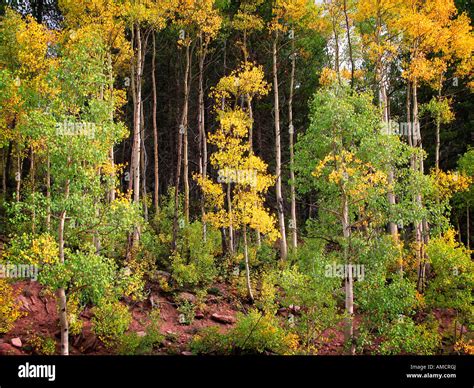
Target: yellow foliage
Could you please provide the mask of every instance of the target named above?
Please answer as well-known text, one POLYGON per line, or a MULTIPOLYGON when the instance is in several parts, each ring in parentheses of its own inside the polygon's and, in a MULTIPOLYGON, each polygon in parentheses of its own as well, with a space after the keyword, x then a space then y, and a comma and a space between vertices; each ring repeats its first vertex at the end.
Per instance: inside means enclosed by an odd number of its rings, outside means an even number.
POLYGON ((323 87, 327 87, 332 85, 337 82, 337 72, 334 70, 327 67, 324 67, 322 70, 319 81, 320 83, 323 87))
POLYGON ((269 90, 268 84, 264 79, 263 68, 250 63, 244 63, 241 67, 219 81, 218 85, 212 90, 211 95, 215 101, 215 107, 220 125, 216 132, 208 136, 209 143, 215 145, 218 149, 210 157, 211 164, 219 173, 218 183, 213 182, 210 178, 195 174, 195 179, 203 191, 206 199, 206 204, 209 209, 205 216, 205 220, 218 228, 231 226, 237 230, 245 226, 254 229, 267 236, 270 241, 274 241, 279 236, 275 228, 276 220, 264 206, 264 200, 263 196, 274 183, 276 179, 267 173, 267 165, 263 160, 251 153, 247 138, 252 122, 248 112, 235 103, 242 95, 249 99, 266 95, 269 90), (226 207, 225 184, 229 192, 226 207), (222 99, 226 100, 222 108, 222 99))
POLYGON ((322 160, 318 164, 313 172, 313 176, 318 177, 326 175, 329 182, 336 184, 355 201, 362 199, 366 197, 369 189, 376 189, 381 192, 387 190, 388 183, 387 176, 384 172, 376 170, 370 163, 366 163, 357 158, 349 151, 343 150, 338 154, 332 154, 328 155, 322 160))
POLYGON ((449 171, 445 172, 439 169, 433 169, 430 174, 431 179, 434 181, 437 191, 438 196, 442 199, 448 199, 452 197, 456 192, 460 192, 468 190, 473 181, 472 177, 465 176, 465 175, 456 171, 456 172, 449 171))
POLYGON ((13 289, 7 281, 7 280, 0 278, 0 333, 6 333, 12 329, 15 321, 23 315, 20 311, 19 306, 15 299, 16 295, 13 289))

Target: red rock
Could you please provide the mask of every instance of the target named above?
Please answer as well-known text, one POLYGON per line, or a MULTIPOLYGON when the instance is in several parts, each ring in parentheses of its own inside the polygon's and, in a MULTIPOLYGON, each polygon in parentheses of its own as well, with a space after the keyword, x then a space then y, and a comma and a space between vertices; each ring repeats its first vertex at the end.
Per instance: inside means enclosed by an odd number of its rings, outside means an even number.
POLYGON ((223 315, 215 313, 211 315, 211 317, 214 321, 225 324, 232 324, 236 322, 236 320, 233 316, 227 315, 223 315))
POLYGON ((199 319, 204 319, 205 316, 204 313, 200 312, 196 312, 195 317, 196 319, 201 320, 199 319))
POLYGON ((21 355, 22 353, 20 350, 11 345, 7 343, 1 343, 0 346, 0 355, 21 355))
POLYGON ((16 338, 11 339, 11 344, 16 347, 19 348, 23 347, 22 346, 22 342, 20 338, 16 337, 16 338))
POLYGON ((190 303, 195 303, 196 301, 196 296, 188 292, 181 292, 180 294, 179 292, 177 299, 182 301, 186 301, 190 303))
POLYGON ((32 310, 32 309, 29 302, 28 301, 23 295, 20 295, 18 298, 18 299, 21 304, 21 311, 27 312, 31 312, 32 310))

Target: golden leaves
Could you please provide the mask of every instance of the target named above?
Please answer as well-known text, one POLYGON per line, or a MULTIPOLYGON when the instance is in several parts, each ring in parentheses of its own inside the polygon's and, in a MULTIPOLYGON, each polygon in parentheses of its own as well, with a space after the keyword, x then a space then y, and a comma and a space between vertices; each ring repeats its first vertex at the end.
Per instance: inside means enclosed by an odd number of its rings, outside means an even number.
POLYGON ((369 163, 364 162, 356 157, 351 151, 343 150, 336 154, 332 153, 328 155, 322 160, 318 164, 313 172, 313 176, 318 177, 325 176, 328 181, 338 186, 347 194, 352 197, 353 201, 357 201, 366 197, 369 191, 374 189, 381 193, 387 190, 388 183, 387 174, 376 169, 369 163))
POLYGON ((445 172, 439 169, 433 169, 430 174, 430 178, 434 181, 437 192, 439 196, 443 199, 448 199, 452 197, 456 192, 460 192, 468 190, 473 181, 472 177, 470 177, 456 171, 456 172, 449 171, 445 172))
POLYGON ((249 130, 253 123, 249 113, 237 104, 241 98, 251 99, 268 93, 269 87, 265 80, 262 67, 250 63, 246 63, 226 77, 223 77, 212 91, 211 95, 215 101, 215 107, 220 125, 216 132, 208 136, 209 143, 214 145, 218 148, 210 157, 211 164, 218 171, 219 179, 215 183, 208 177, 197 175, 193 176, 204 193, 209 210, 206 214, 205 219, 216 227, 226 227, 230 225, 235 229, 247 226, 267 236, 270 241, 274 241, 279 235, 275 228, 276 220, 264 206, 264 200, 263 196, 275 182, 275 177, 266 173, 268 167, 264 161, 250 152, 250 146, 247 139, 249 130), (225 186, 227 186, 228 193, 226 205, 225 186))

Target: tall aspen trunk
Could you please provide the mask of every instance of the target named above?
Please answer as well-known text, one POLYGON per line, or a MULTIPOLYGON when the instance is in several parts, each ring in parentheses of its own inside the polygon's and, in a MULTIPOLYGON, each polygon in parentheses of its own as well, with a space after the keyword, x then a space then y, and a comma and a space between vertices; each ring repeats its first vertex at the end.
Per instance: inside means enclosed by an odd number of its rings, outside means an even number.
MULTIPOLYGON (((191 66, 190 59, 190 42, 186 46, 186 60, 184 80, 184 100, 180 128, 179 127, 178 138, 177 163, 175 179, 175 202, 173 226, 173 250, 176 246, 178 232, 179 188, 181 173, 183 142, 183 138, 186 136, 187 141, 187 128, 189 95, 190 67, 191 66)), ((185 199, 185 207, 186 205, 186 197, 185 199)))
MULTIPOLYGON (((441 113, 439 112, 437 113, 436 122, 436 136, 435 157, 435 169, 439 171, 440 153, 440 137, 441 117, 441 113)), ((439 83, 438 88, 438 103, 441 103, 442 91, 443 75, 440 75, 439 83)))
POLYGON ((280 250, 281 260, 285 261, 287 257, 287 251, 288 253, 286 236, 284 212, 284 206, 282 192, 282 182, 281 159, 281 140, 280 119, 279 96, 278 71, 277 58, 278 30, 277 32, 276 30, 273 42, 273 75, 275 118, 275 140, 276 162, 276 175, 277 179, 276 186, 276 195, 280 235, 281 233, 280 242, 280 250))
MULTIPOLYGON (((141 122, 142 100, 142 79, 144 59, 143 60, 142 41, 142 34, 139 26, 135 25, 133 29, 135 33, 131 40, 136 42, 136 60, 132 67, 133 76, 132 77, 132 84, 134 108, 133 133, 132 153, 131 164, 132 175, 129 187, 133 188, 133 203, 139 203, 140 199, 140 180, 141 148, 142 144, 141 137, 142 124, 141 122)), ((133 247, 138 243, 140 232, 139 227, 135 226, 133 233, 131 243, 133 247)), ((128 252, 132 252, 130 248, 128 252)))
MULTIPOLYGON (((382 120, 387 129, 387 131, 390 130, 390 116, 388 106, 389 106, 387 92, 385 84, 384 70, 379 67, 383 66, 380 60, 380 64, 378 65, 377 74, 379 86, 379 102, 381 107, 382 113, 382 120)), ((398 242, 398 233, 397 224, 391 220, 389 222, 389 228, 392 239, 396 242, 398 242)), ((387 194, 388 201, 390 209, 396 205, 396 198, 394 192, 390 189, 387 194)), ((394 167, 390 164, 388 175, 388 182, 390 187, 392 187, 394 183, 394 167)), ((403 272, 402 263, 401 261, 400 265, 400 269, 401 273, 403 272)))
POLYGON ((470 250, 470 241, 471 237, 470 232, 470 207, 469 203, 467 203, 466 210, 466 227, 467 245, 467 249, 470 250))
POLYGON ((135 76, 134 89, 135 99, 133 140, 132 151, 132 169, 133 191, 133 201, 138 203, 140 199, 140 165, 141 143, 141 112, 142 100, 141 96, 142 84, 142 41, 140 28, 135 25, 136 35, 136 55, 135 76))
POLYGON ((17 171, 15 176, 16 184, 16 202, 19 202, 20 200, 21 181, 22 177, 22 160, 20 154, 20 153, 18 150, 17 157, 17 171))
POLYGON ((354 76, 355 66, 353 58, 353 54, 351 37, 350 32, 350 26, 348 14, 347 9, 347 0, 343 0, 343 10, 345 19, 346 29, 346 35, 348 44, 349 54, 349 58, 351 65, 351 88, 355 87, 354 86, 354 76))
MULTIPOLYGON (((69 329, 67 313, 67 301, 66 292, 64 288, 59 288, 57 292, 58 299, 59 305, 59 315, 61 335, 61 355, 69 355, 69 329)), ((67 211, 63 210, 60 215, 58 235, 59 255, 60 262, 63 263, 65 262, 64 246, 64 236, 66 216, 67 211)), ((65 193, 64 195, 66 200, 69 198, 70 182, 68 178, 65 185, 65 193)))
POLYGON ((51 167, 49 150, 49 148, 47 152, 46 173, 46 199, 47 203, 46 216, 46 227, 48 232, 50 231, 51 227, 51 167))
POLYGON ((247 227, 245 224, 243 228, 244 250, 245 265, 246 271, 246 280, 248 295, 252 303, 254 302, 254 298, 252 290, 250 274, 249 257, 248 252, 247 231, 247 227))
POLYGON ((292 232, 292 247, 295 251, 297 248, 297 226, 296 203, 295 177, 294 170, 294 142, 295 130, 293 122, 293 102, 295 78, 296 62, 296 57, 294 37, 292 38, 292 54, 291 67, 290 88, 290 92, 288 105, 289 113, 289 131, 290 153, 290 177, 291 207, 291 226, 290 228, 292 232))
MULTIPOLYGON (((200 46, 199 69, 199 83, 198 106, 199 143, 199 167, 201 176, 206 177, 207 175, 207 162, 208 158, 207 151, 207 139, 205 127, 205 117, 204 94, 204 65, 207 52, 207 43, 203 43, 202 31, 200 34, 200 46)), ((202 226, 203 240, 207 241, 207 225, 205 219, 205 204, 204 191, 201 194, 201 212, 202 226)))
MULTIPOLYGON (((416 242, 419 250, 418 255, 419 260, 418 273, 418 278, 417 287, 420 292, 424 291, 426 279, 426 253, 425 246, 428 242, 428 227, 426 219, 420 221, 422 222, 417 222, 415 226, 416 230, 416 242)), ((413 123, 412 127, 413 143, 416 147, 422 148, 421 132, 420 128, 417 93, 417 80, 415 79, 412 86, 413 104, 413 123)), ((417 156, 414 168, 423 174, 424 170, 422 156, 417 156)), ((416 202, 420 208, 423 206, 422 194, 418 192, 416 195, 416 202)))
POLYGON ((145 143, 145 137, 144 116, 143 103, 141 106, 141 125, 142 123, 141 130, 142 135, 141 138, 141 147, 142 151, 140 154, 140 162, 142 174, 141 175, 141 185, 144 216, 145 221, 148 222, 148 215, 147 192, 147 183, 146 179, 147 165, 147 161, 145 143))
MULTIPOLYGON (((33 200, 34 201, 36 190, 36 184, 35 179, 36 171, 35 154, 33 148, 31 148, 31 167, 30 171, 31 183, 31 188, 32 192, 33 200)), ((32 234, 35 235, 36 231, 36 206, 33 206, 32 213, 32 221, 31 226, 32 230, 32 234)))
POLYGON ((2 150, 2 195, 5 200, 7 196, 7 162, 8 156, 7 158, 8 151, 5 147, 2 150))
POLYGON ((227 188, 227 201, 228 205, 229 223, 229 250, 232 256, 234 253, 234 238, 233 217, 232 211, 231 190, 231 183, 228 183, 227 188))
POLYGON ((153 196, 155 214, 159 214, 159 165, 158 142, 157 115, 157 92, 156 77, 155 73, 156 61, 156 38, 154 30, 152 33, 153 50, 152 55, 152 67, 151 71, 152 85, 153 105, 152 112, 152 117, 154 148, 154 198, 153 196))
MULTIPOLYGON (((109 76, 109 95, 111 107, 110 112, 110 121, 112 124, 114 119, 113 102, 113 95, 114 83, 113 72, 112 59, 110 51, 108 51, 107 56, 109 76)), ((109 159, 111 167, 112 172, 110 173, 111 181, 111 186, 108 195, 109 202, 113 202, 115 199, 116 190, 115 183, 115 168, 114 153, 114 149, 113 144, 109 151, 109 159)))
POLYGON ((345 242, 344 253, 344 257, 347 270, 347 275, 345 278, 345 307, 347 316, 345 326, 345 341, 347 346, 350 346, 350 354, 355 354, 354 338, 353 337, 354 332, 353 323, 354 305, 353 286, 352 263, 348 253, 348 243, 349 245, 351 231, 350 231, 349 208, 348 200, 346 195, 344 192, 342 199, 342 220, 343 234, 345 242))

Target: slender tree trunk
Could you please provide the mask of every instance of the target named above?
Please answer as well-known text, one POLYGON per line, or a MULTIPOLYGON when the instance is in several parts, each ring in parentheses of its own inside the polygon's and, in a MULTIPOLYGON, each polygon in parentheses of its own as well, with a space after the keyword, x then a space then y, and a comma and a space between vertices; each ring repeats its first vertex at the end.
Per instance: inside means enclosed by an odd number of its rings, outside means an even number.
POLYGON ((282 180, 281 157, 281 142, 280 119, 279 96, 278 71, 277 58, 278 32, 275 32, 275 36, 273 42, 273 73, 275 116, 275 140, 276 162, 276 175, 277 179, 276 186, 276 197, 280 232, 281 236, 280 241, 280 250, 281 260, 285 261, 287 257, 287 245, 284 212, 284 206, 282 192, 282 180))
POLYGON ((248 252, 247 231, 247 227, 245 224, 243 228, 244 250, 245 265, 246 271, 246 279, 248 295, 252 303, 254 302, 254 298, 252 290, 250 274, 249 257, 248 252))
MULTIPOLYGON (((425 246, 428 242, 428 225, 425 218, 421 222, 416 222, 416 242, 419 249, 419 254, 418 283, 417 285, 420 292, 424 291, 426 280, 426 255, 425 246)), ((413 144, 417 147, 422 148, 421 132, 420 130, 418 106, 417 91, 417 81, 416 78, 413 82, 412 93, 413 91, 413 128, 412 132, 413 136, 413 144)), ((423 174, 424 170, 422 157, 418 156, 415 163, 415 170, 417 170, 423 174)), ((420 208, 423 206, 422 194, 418 192, 416 195, 416 202, 420 208)))
POLYGON ((295 79, 296 61, 296 57, 294 37, 292 38, 292 54, 291 67, 290 88, 290 92, 288 105, 289 113, 289 124, 290 158, 290 173, 291 209, 291 226, 290 228, 292 232, 292 247, 295 251, 297 248, 297 226, 296 203, 295 177, 294 170, 294 142, 295 130, 293 120, 293 105, 294 87, 295 79))
POLYGON ((48 233, 51 229, 51 167, 49 149, 47 151, 46 176, 46 199, 47 203, 46 218, 46 226, 48 233))
POLYGON ((187 84, 185 82, 185 109, 183 113, 185 116, 184 122, 185 122, 184 128, 183 145, 183 174, 184 196, 184 211, 185 221, 188 225, 190 221, 190 196, 189 173, 189 153, 188 130, 188 121, 189 101, 191 81, 192 77, 191 73, 192 69, 190 48, 187 48, 186 53, 186 65, 188 76, 187 84))
MULTIPOLYGON (((440 155, 440 137, 441 117, 441 113, 437 112, 436 123, 436 138, 435 159, 435 168, 438 172, 439 169, 440 155)), ((443 75, 441 75, 439 80, 438 91, 438 103, 441 103, 442 91, 443 75)))
MULTIPOLYGON (((387 92, 385 84, 385 74, 384 70, 379 67, 383 66, 380 60, 377 71, 378 82, 379 84, 379 99, 380 105, 382 109, 382 120, 387 129, 388 134, 390 129, 391 129, 388 99, 387 92)), ((391 220, 389 222, 389 228, 392 239, 396 242, 398 242, 398 233, 397 224, 391 220)), ((396 204, 396 198, 394 193, 392 189, 390 189, 387 194, 388 201, 389 207, 393 209, 396 204)), ((390 188, 394 185, 394 167, 390 164, 388 167, 389 171, 388 176, 388 181, 390 188)), ((403 271, 402 267, 400 268, 401 274, 403 271)), ((400 265, 402 265, 402 261, 400 265)))
POLYGON ((133 191, 133 198, 134 202, 138 203, 140 199, 140 165, 141 143, 141 112, 142 100, 141 96, 142 84, 142 40, 140 28, 135 25, 136 33, 136 44, 137 46, 136 51, 135 80, 135 99, 136 101, 134 113, 134 129, 133 134, 132 157, 132 169, 133 191))
MULTIPOLYGON (((66 292, 64 288, 59 288, 57 292, 58 296, 59 306, 59 315, 61 335, 61 355, 69 355, 69 329, 67 313, 67 301, 66 292)), ((60 215, 58 235, 59 255, 60 262, 63 263, 65 262, 64 248, 64 236, 66 216, 67 211, 63 210, 60 215)), ((69 197, 70 183, 68 178, 65 185, 65 192, 64 197, 66 201, 69 197)), ((69 159, 67 163, 70 163, 69 159)))
POLYGON ((141 131, 142 135, 141 136, 141 147, 142 151, 140 154, 140 161, 142 174, 141 175, 141 182, 142 198, 144 215, 144 219, 148 222, 148 215, 147 192, 147 182, 146 178, 147 168, 147 157, 145 145, 145 133, 144 120, 144 116, 143 103, 141 106, 141 124, 142 122, 141 131))
POLYGON ((466 210, 466 227, 467 245, 467 249, 470 250, 470 241, 471 237, 470 232, 470 207, 469 203, 467 203, 466 210))
POLYGON ((34 205, 33 204, 32 215, 32 221, 31 225, 32 233, 34 236, 36 232, 36 205, 35 201, 36 193, 36 183, 35 179, 36 171, 35 154, 33 148, 31 148, 31 167, 30 171, 31 183, 32 197, 34 205))
MULTIPOLYGON (((132 70, 133 74, 132 79, 132 85, 134 106, 133 135, 131 167, 131 181, 128 188, 133 187, 133 203, 139 203, 140 199, 140 178, 141 174, 140 169, 142 146, 141 135, 142 125, 141 121, 142 101, 142 79, 144 59, 143 57, 142 34, 139 25, 134 26, 135 33, 131 40, 136 42, 136 60, 133 65, 132 70)), ((140 232, 139 228, 137 225, 134 229, 133 236, 131 243, 133 247, 138 243, 140 232)))
POLYGON ((160 213, 159 212, 159 165, 158 142, 157 115, 157 90, 155 70, 156 64, 156 38, 154 30, 152 37, 153 41, 152 64, 152 68, 151 72, 152 82, 153 106, 152 115, 153 132, 154 146, 154 209, 156 214, 160 213))
POLYGON ((20 154, 20 153, 18 150, 17 157, 17 170, 15 178, 16 182, 16 202, 19 202, 20 200, 21 181, 22 177, 22 160, 20 154))
MULTIPOLYGON (((204 94, 204 65, 207 52, 207 43, 204 44, 201 31, 200 38, 200 46, 199 69, 199 84, 198 107, 199 140, 200 150, 200 160, 199 167, 201 176, 206 177, 207 175, 207 161, 208 157, 207 152, 207 139, 205 127, 205 117, 204 94)), ((204 191, 201 194, 201 214, 202 224, 203 240, 207 241, 207 225, 205 219, 205 204, 204 191)))
POLYGON ((6 199, 7 195, 7 152, 8 152, 6 148, 3 148, 2 151, 2 194, 4 199, 6 199))
POLYGON ((345 278, 345 306, 347 317, 346 316, 345 335, 345 341, 348 347, 350 345, 350 354, 355 354, 354 340, 353 336, 354 332, 353 324, 354 304, 353 287, 352 264, 348 252, 348 245, 350 241, 350 236, 351 232, 350 230, 349 207, 348 200, 345 193, 343 195, 342 201, 343 209, 342 220, 343 234, 345 241, 344 254, 347 271, 347 275, 345 278))
MULTIPOLYGON (((113 93, 114 87, 114 81, 113 72, 112 59, 110 49, 107 53, 108 68, 109 74, 109 95, 111 107, 110 110, 110 122, 113 123, 114 117, 113 93)), ((114 153, 114 149, 113 144, 109 151, 109 159, 112 171, 110 175, 111 181, 111 185, 108 196, 109 202, 113 202, 115 199, 115 192, 116 188, 115 183, 115 168, 114 153)))
POLYGON ((345 20, 348 45, 349 53, 349 58, 351 65, 351 88, 355 87, 354 86, 354 76, 355 66, 353 58, 353 54, 351 38, 350 29, 350 24, 347 9, 347 0, 343 0, 343 9, 345 20))
POLYGON ((234 238, 233 217, 232 209, 231 192, 231 183, 229 182, 227 186, 227 200, 228 204, 229 224, 229 250, 232 256, 234 253, 234 238))
MULTIPOLYGON (((188 112, 190 71, 190 42, 186 47, 186 61, 184 81, 184 101, 181 122, 178 135, 178 145, 177 164, 175 180, 175 203, 173 227, 173 247, 175 250, 176 245, 178 230, 179 201, 179 188, 181 172, 183 141, 183 140, 187 132, 186 126, 187 128, 188 112)), ((185 206, 186 204, 186 197, 185 199, 185 206)))

